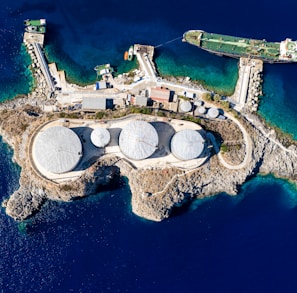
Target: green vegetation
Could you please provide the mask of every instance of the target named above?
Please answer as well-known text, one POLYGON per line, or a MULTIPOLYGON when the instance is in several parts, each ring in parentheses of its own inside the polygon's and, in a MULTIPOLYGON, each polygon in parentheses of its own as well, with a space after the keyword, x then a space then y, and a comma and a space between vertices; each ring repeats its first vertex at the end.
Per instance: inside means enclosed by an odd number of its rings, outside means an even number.
POLYGON ((128 114, 132 113, 135 114, 145 114, 149 115, 152 114, 153 110, 152 108, 144 107, 130 106, 128 109, 128 114))
POLYGON ((160 109, 157 113, 157 116, 162 117, 167 117, 166 113, 164 111, 160 111, 160 109))
POLYGON ((223 153, 227 153, 225 152, 229 151, 229 147, 225 144, 223 143, 220 148, 220 151, 223 153))
POLYGON ((96 112, 95 117, 95 119, 99 119, 99 120, 104 118, 108 115, 106 115, 107 113, 103 111, 98 111, 100 112, 96 112))
POLYGON ((178 98, 186 101, 191 101, 191 99, 181 95, 179 95, 178 98))
POLYGON ((216 103, 220 102, 222 97, 218 94, 214 94, 213 99, 213 101, 218 102, 216 103))
POLYGON ((59 115, 60 118, 66 118, 73 119, 77 119, 81 118, 79 114, 80 113, 72 113, 60 112, 59 115))
POLYGON ((63 185, 61 187, 62 192, 63 191, 69 191, 73 190, 73 187, 71 185, 67 184, 63 185))
POLYGON ((201 124, 202 119, 197 117, 195 117, 188 115, 183 116, 181 119, 187 121, 188 121, 201 125, 202 123, 201 124))
POLYGON ((213 101, 213 95, 212 94, 208 92, 204 92, 202 95, 202 99, 208 101, 213 101))

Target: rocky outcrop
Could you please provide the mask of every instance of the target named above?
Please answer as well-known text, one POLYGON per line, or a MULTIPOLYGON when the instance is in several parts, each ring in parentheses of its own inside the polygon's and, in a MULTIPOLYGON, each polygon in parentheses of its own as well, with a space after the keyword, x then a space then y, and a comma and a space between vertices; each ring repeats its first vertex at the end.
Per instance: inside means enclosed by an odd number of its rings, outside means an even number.
POLYGON ((90 195, 98 192, 101 187, 117 181, 120 176, 124 176, 128 178, 132 194, 132 209, 134 213, 149 220, 160 221, 169 217, 174 209, 196 198, 205 198, 221 192, 225 192, 231 195, 236 195, 240 186, 249 178, 260 172, 265 174, 273 173, 280 177, 297 180, 295 171, 297 166, 296 146, 284 147, 272 134, 271 130, 266 129, 256 117, 250 117, 250 122, 241 117, 241 122, 249 134, 251 154, 249 159, 244 167, 240 169, 226 168, 221 162, 214 148, 210 150, 212 154, 208 160, 199 168, 192 170, 183 170, 175 168, 151 168, 137 169, 128 161, 111 155, 103 157, 85 171, 79 179, 58 184, 49 180, 44 179, 33 170, 28 158, 28 141, 35 130, 48 119, 34 108, 28 108, 27 106, 14 109, 10 113, 7 109, 0 115, 1 121, 0 131, 4 138, 15 150, 14 159, 22 168, 20 183, 20 188, 8 199, 3 202, 7 214, 17 220, 24 220, 37 212, 46 200, 55 200, 70 201, 76 198, 90 195), (18 123, 15 114, 21 120, 23 127, 18 123), (39 115, 29 115, 33 112, 39 115))
POLYGON ((67 182, 64 184, 57 184, 36 178, 36 176, 26 169, 21 172, 26 172, 26 174, 21 174, 20 188, 11 195, 10 198, 3 202, 2 206, 6 208, 6 213, 16 220, 24 220, 38 211, 43 203, 47 200, 71 201, 76 198, 82 197, 97 193, 100 189, 100 187, 108 185, 112 182, 116 182, 120 174, 119 168, 113 165, 113 161, 111 160, 106 161, 102 160, 87 170, 81 178, 73 182, 67 182))

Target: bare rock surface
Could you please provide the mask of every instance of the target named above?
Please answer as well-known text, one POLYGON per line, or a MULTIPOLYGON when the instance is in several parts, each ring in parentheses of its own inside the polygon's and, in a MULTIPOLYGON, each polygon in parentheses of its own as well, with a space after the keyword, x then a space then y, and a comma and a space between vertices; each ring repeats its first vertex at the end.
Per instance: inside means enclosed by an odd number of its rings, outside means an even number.
MULTIPOLYGON (((22 167, 19 189, 1 204, 6 208, 7 214, 17 220, 24 220, 37 212, 46 200, 53 200, 70 201, 76 198, 90 195, 100 191, 100 187, 115 183, 120 176, 127 176, 132 195, 132 211, 140 217, 155 221, 160 221, 169 217, 174 209, 195 198, 201 198, 209 197, 221 192, 225 192, 231 195, 236 195, 241 185, 249 178, 260 172, 264 174, 272 173, 279 177, 297 181, 297 160, 296 145, 285 147, 276 139, 271 130, 264 127, 256 116, 250 116, 247 121, 241 117, 241 122, 250 138, 251 157, 243 167, 239 169, 226 168, 221 162, 213 147, 211 156, 201 167, 190 170, 183 170, 171 167, 163 168, 148 168, 137 170, 126 160, 109 155, 101 158, 84 172, 78 180, 59 184, 43 178, 34 171, 28 159, 28 142, 32 134, 42 124, 50 119, 43 114, 38 106, 24 105, 17 100, 8 102, 9 106, 2 106, 0 116, 0 132, 6 142, 14 148, 14 160, 22 167)), ((233 138, 224 133, 224 129, 220 129, 221 136, 230 141, 233 138)), ((240 141, 244 140, 239 131, 232 130, 240 141)), ((243 151, 242 156, 246 155, 243 151)))

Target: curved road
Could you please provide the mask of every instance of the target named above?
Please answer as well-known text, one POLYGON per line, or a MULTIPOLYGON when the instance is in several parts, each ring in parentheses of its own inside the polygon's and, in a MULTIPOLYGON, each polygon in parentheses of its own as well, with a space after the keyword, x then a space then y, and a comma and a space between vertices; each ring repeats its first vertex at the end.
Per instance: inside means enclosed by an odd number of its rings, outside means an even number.
POLYGON ((252 157, 252 143, 251 139, 249 135, 245 129, 238 120, 229 114, 225 112, 225 116, 232 120, 233 122, 237 124, 243 134, 243 138, 245 142, 245 148, 246 146, 245 152, 245 156, 243 160, 240 164, 236 165, 232 165, 228 163, 225 161, 213 135, 210 133, 206 134, 211 141, 218 156, 220 163, 225 167, 232 170, 236 170, 244 168, 251 161, 252 157))

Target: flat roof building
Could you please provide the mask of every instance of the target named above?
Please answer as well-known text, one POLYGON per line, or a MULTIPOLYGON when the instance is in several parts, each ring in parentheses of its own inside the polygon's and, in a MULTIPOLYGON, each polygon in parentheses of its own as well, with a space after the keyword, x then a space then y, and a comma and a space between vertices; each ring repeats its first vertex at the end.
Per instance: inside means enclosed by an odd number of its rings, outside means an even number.
POLYGON ((107 88, 107 84, 106 81, 98 81, 97 83, 96 81, 95 90, 106 89, 107 88))
POLYGON ((113 107, 113 99, 104 98, 94 97, 83 97, 82 105, 82 109, 85 110, 101 110, 112 109, 113 107))
POLYGON ((130 97, 130 103, 133 105, 145 107, 148 105, 148 98, 144 96, 136 95, 138 96, 133 97, 135 96, 130 97))
POLYGON ((152 100, 162 102, 169 102, 171 100, 172 92, 169 90, 165 88, 161 87, 154 87, 156 88, 151 88, 150 97, 152 100))

